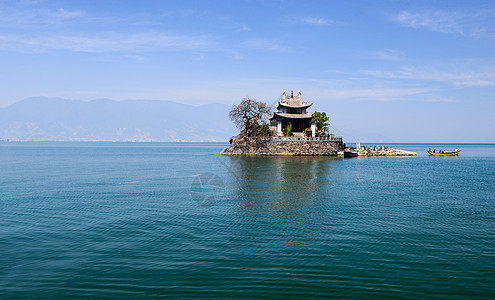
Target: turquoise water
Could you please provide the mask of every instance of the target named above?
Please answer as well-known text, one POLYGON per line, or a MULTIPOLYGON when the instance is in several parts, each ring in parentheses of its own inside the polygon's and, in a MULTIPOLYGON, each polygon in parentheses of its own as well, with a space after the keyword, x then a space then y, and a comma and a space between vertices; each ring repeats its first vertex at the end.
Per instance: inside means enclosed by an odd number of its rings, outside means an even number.
POLYGON ((467 298, 491 298, 495 293, 495 145, 435 145, 401 144, 397 148, 419 152, 417 157, 369 157, 348 159, 329 157, 237 157, 215 156, 226 144, 122 143, 0 143, 0 298, 55 298, 66 297, 125 298, 275 298, 381 297, 462 299, 467 298), (460 157, 429 157, 425 152, 428 146, 449 149, 459 147, 462 151, 460 157))

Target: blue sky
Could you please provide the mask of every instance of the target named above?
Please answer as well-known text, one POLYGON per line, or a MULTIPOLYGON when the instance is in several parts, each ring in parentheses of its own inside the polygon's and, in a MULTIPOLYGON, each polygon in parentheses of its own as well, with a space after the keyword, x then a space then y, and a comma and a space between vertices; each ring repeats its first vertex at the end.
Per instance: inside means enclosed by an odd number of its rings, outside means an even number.
POLYGON ((272 103, 285 90, 302 90, 304 98, 315 102, 314 109, 328 111, 336 132, 346 134, 357 140, 378 138, 394 141, 495 142, 495 1, 64 1, 0 1, 0 107, 4 107, 30 96, 45 96, 87 100, 99 98, 173 100, 194 104, 213 102, 232 104, 247 96, 272 103))

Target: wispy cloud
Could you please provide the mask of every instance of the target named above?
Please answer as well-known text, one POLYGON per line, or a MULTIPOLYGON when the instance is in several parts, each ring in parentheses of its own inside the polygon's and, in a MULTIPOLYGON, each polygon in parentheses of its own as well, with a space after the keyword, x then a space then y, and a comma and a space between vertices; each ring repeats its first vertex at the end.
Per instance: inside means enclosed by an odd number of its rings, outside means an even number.
POLYGON ((97 55, 91 59, 100 62, 113 62, 126 63, 131 62, 138 63, 142 63, 146 61, 146 57, 142 55, 131 54, 109 53, 101 53, 101 55, 97 55))
POLYGON ((100 92, 99 91, 89 90, 77 90, 79 91, 74 91, 74 93, 81 95, 88 95, 92 96, 100 94, 100 92))
POLYGON ((493 25, 495 22, 495 10, 483 10, 471 14, 462 12, 444 11, 436 11, 414 12, 402 11, 394 15, 392 19, 404 26, 421 29, 425 29, 443 33, 458 34, 463 36, 479 38, 487 37, 488 38, 495 38, 495 28, 493 25))
POLYGON ((432 68, 423 68, 423 69, 412 67, 404 67, 394 71, 372 70, 364 70, 360 73, 376 77, 390 79, 401 79, 418 80, 438 82, 448 83, 460 86, 495 86, 495 72, 491 71, 474 71, 444 70, 440 70, 432 68))
MULTIPOLYGON (((347 78, 337 81, 333 79, 322 79, 303 77, 266 77, 262 78, 243 78, 242 83, 247 91, 252 90, 253 95, 272 95, 271 100, 275 100, 285 88, 286 90, 301 88, 304 99, 318 99, 322 101, 381 101, 385 102, 424 99, 427 95, 431 95, 439 91, 437 88, 427 87, 416 87, 397 85, 399 84, 385 86, 382 82, 364 81, 361 80, 358 87, 355 80, 347 78)), ((227 86, 232 87, 239 86, 239 82, 229 82, 227 86)))
POLYGON ((256 99, 269 103, 274 103, 284 89, 288 90, 301 88, 304 99, 318 99, 318 101, 375 101, 386 102, 411 100, 416 101, 422 101, 439 91, 433 88, 395 87, 389 88, 372 84, 367 84, 357 88, 350 81, 338 86, 334 86, 335 80, 317 80, 309 78, 277 77, 249 77, 224 78, 220 81, 213 78, 192 79, 193 81, 183 85, 167 87, 167 93, 159 94, 159 92, 148 89, 141 91, 136 97, 140 96, 152 99, 159 99, 165 96, 171 100, 210 99, 227 103, 231 103, 241 95, 248 95, 256 99), (195 85, 195 89, 187 88, 195 85))
POLYGON ((251 31, 251 28, 250 27, 246 25, 242 25, 240 29, 240 31, 251 31))
POLYGON ((331 23, 331 20, 323 18, 317 17, 306 17, 302 19, 301 18, 301 22, 312 25, 326 25, 331 23))
POLYGON ((289 47, 281 43, 274 40, 263 39, 259 38, 254 38, 256 39, 250 39, 243 42, 240 45, 241 48, 246 48, 250 49, 267 51, 278 52, 285 52, 289 50, 289 47))
POLYGON ((174 10, 170 10, 165 12, 160 15, 163 17, 168 17, 172 16, 187 17, 195 15, 193 14, 198 14, 198 12, 196 10, 192 9, 178 9, 174 10))
POLYGON ((0 26, 5 27, 9 27, 17 29, 22 28, 36 28, 57 25, 62 25, 75 20, 76 19, 83 19, 85 16, 85 12, 81 10, 67 10, 63 8, 53 9, 38 9, 15 11, 8 11, 6 10, 0 11, 0 26))
POLYGON ((232 51, 230 54, 231 57, 236 60, 241 60, 245 59, 245 56, 240 52, 236 51, 232 51))
POLYGON ((377 51, 368 53, 369 56, 376 59, 382 60, 395 61, 399 61, 404 59, 405 55, 402 51, 394 50, 386 50, 382 51, 377 51))
POLYGON ((51 50, 66 50, 80 52, 102 53, 109 52, 136 51, 180 50, 207 50, 213 47, 212 39, 204 36, 192 36, 176 35, 159 32, 148 32, 146 33, 124 34, 108 33, 88 36, 68 35, 30 36, 0 35, 0 49, 4 50, 26 52, 39 52, 51 50))
POLYGON ((438 96, 431 96, 427 98, 427 102, 433 102, 446 103, 450 103, 455 101, 449 98, 438 96))
POLYGON ((64 19, 69 19, 78 18, 84 16, 84 12, 82 11, 68 11, 62 8, 59 8, 57 12, 53 14, 56 18, 57 17, 64 19))
MULTIPOLYGON (((216 37, 201 35, 181 35, 164 32, 142 32, 127 34, 111 32, 105 33, 97 33, 90 35, 65 35, 61 34, 33 35, 14 35, 0 34, 0 50, 28 53, 38 53, 54 51, 65 51, 95 53, 117 53, 167 51, 214 51, 224 53, 228 53, 233 59, 240 60, 245 58, 242 49, 249 49, 270 52, 287 52, 290 48, 280 41, 258 38, 244 40, 234 47, 225 46, 221 46, 222 40, 216 37)), ((136 61, 143 61, 140 57, 136 61)))
POLYGON ((421 88, 367 88, 369 89, 330 90, 326 91, 322 97, 330 99, 341 100, 362 100, 385 101, 392 101, 403 100, 408 97, 431 92, 431 89, 421 88))

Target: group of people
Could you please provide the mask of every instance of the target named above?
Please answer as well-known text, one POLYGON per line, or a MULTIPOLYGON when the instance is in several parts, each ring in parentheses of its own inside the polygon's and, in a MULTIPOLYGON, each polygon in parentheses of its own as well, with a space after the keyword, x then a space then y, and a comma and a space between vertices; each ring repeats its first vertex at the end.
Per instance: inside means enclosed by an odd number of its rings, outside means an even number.
MULTIPOLYGON (((439 150, 438 154, 439 153, 448 153, 448 151, 446 150, 439 150)), ((428 150, 428 151, 433 153, 437 153, 435 148, 434 150, 433 148, 433 150, 432 152, 430 147, 428 150)), ((453 151, 456 152, 458 151, 458 148, 457 148, 453 151)))

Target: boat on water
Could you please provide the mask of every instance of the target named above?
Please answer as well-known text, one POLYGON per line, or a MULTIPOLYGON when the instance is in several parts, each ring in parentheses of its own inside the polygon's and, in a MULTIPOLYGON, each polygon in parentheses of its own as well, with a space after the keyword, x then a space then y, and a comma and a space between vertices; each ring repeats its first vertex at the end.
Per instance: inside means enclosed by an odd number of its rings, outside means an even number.
POLYGON ((456 150, 451 152, 446 151, 436 152, 430 150, 432 149, 430 149, 427 151, 430 155, 435 156, 457 156, 462 151, 457 149, 456 150))
POLYGON ((354 150, 345 150, 344 152, 344 156, 345 158, 356 157, 358 156, 358 152, 354 150))

